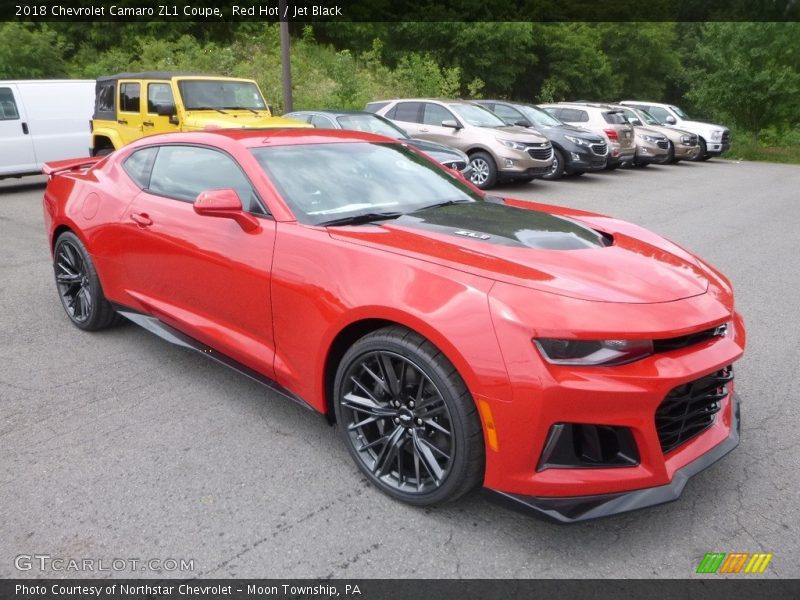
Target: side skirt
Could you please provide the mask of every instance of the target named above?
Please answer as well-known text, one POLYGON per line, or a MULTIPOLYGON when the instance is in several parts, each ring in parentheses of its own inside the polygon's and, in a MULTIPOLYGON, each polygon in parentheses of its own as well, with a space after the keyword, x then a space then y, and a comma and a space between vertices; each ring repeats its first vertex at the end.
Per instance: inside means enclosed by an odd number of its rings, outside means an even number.
POLYGON ((143 328, 172 344, 192 350, 238 372, 263 385, 272 391, 298 404, 304 408, 313 412, 317 412, 312 406, 303 399, 271 379, 226 355, 222 354, 193 338, 181 332, 153 317, 136 312, 122 306, 115 305, 117 313, 143 328))

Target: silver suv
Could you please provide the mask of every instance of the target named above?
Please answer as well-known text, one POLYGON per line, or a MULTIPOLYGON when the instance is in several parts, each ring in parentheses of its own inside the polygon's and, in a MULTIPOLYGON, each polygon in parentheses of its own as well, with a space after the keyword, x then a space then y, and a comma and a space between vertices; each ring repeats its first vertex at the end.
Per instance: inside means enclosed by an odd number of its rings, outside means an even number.
POLYGON ((599 134, 605 138, 608 144, 607 169, 615 169, 625 162, 633 162, 636 151, 634 129, 623 116, 620 111, 603 104, 575 103, 540 104, 540 106, 555 117, 571 125, 577 126, 599 134))
POLYGON ((465 101, 424 99, 399 99, 368 103, 366 110, 388 118, 404 128, 412 137, 426 139, 460 149, 469 156, 471 168, 470 180, 481 189, 487 189, 502 181, 518 181, 527 182, 548 174, 552 169, 553 147, 547 138, 524 127, 510 126, 487 109, 465 101))

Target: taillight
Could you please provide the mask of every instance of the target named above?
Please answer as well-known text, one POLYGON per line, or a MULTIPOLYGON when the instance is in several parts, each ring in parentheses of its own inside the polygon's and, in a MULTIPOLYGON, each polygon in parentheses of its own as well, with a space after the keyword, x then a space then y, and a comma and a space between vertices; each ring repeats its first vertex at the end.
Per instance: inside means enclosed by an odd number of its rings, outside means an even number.
POLYGON ((612 128, 608 128, 603 130, 611 141, 618 141, 618 135, 616 130, 612 128))

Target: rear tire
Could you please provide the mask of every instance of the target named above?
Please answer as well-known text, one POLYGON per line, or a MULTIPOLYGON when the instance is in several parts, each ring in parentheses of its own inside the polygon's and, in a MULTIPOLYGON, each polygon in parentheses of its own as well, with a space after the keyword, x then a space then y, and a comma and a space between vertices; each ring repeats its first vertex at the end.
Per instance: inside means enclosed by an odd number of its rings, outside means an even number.
POLYGON ((488 153, 482 152, 476 152, 470 156, 470 165, 472 169, 470 173, 470 181, 479 188, 483 190, 493 187, 497 181, 497 167, 494 160, 488 153))
POLYGON ((53 262, 56 285, 62 305, 70 321, 77 327, 86 331, 97 331, 114 325, 120 322, 121 318, 106 299, 90 255, 81 241, 74 233, 68 231, 61 234, 56 241, 53 262))
POLYGON ((473 399, 455 368, 439 350, 420 335, 400 326, 392 326, 375 331, 358 340, 344 355, 337 370, 333 396, 334 408, 340 434, 357 466, 370 482, 392 498, 418 506, 432 505, 454 500, 481 484, 484 472, 484 443, 481 424, 473 399))

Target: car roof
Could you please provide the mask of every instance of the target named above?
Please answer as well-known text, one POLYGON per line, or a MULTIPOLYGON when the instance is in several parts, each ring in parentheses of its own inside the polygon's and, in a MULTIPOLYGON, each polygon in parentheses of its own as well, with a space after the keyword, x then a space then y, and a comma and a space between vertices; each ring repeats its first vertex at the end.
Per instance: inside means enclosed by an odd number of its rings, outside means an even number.
POLYGON ((302 110, 292 111, 286 114, 321 114, 333 116, 365 115, 372 117, 381 118, 380 116, 368 111, 348 110, 322 109, 310 109, 308 110, 302 110))
POLYGON ((143 72, 128 72, 118 73, 113 75, 101 76, 96 79, 97 82, 124 79, 142 79, 165 80, 169 80, 176 77, 191 77, 221 79, 230 79, 241 80, 247 78, 229 77, 196 72, 180 71, 147 71, 143 72))
POLYGON ((145 137, 132 144, 138 147, 155 144, 213 144, 223 138, 237 142, 243 146, 249 148, 269 146, 282 146, 302 144, 347 143, 367 142, 398 143, 394 139, 369 133, 357 131, 307 128, 274 128, 254 129, 236 128, 176 133, 171 133, 145 137))

